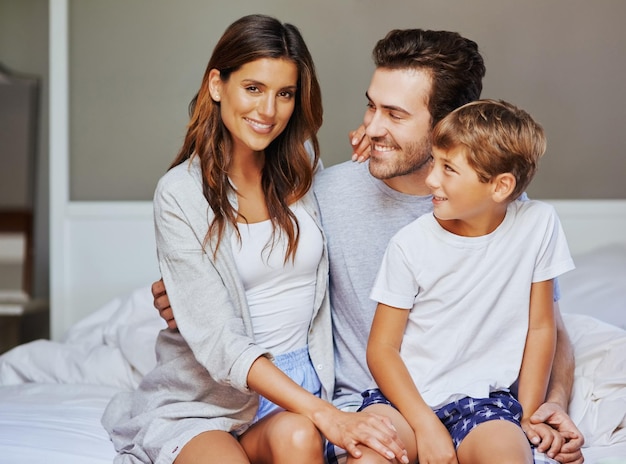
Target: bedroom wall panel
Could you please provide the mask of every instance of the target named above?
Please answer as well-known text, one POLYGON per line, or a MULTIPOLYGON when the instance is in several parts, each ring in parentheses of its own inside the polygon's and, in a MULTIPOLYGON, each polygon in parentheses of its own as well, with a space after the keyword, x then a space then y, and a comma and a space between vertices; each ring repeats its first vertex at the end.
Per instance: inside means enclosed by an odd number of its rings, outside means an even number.
POLYGON ((64 221, 64 253, 61 266, 56 267, 58 285, 56 289, 51 323, 52 339, 62 339, 70 326, 111 300, 144 285, 148 285, 159 278, 155 244, 152 207, 151 202, 75 203, 68 205, 67 215, 64 221))

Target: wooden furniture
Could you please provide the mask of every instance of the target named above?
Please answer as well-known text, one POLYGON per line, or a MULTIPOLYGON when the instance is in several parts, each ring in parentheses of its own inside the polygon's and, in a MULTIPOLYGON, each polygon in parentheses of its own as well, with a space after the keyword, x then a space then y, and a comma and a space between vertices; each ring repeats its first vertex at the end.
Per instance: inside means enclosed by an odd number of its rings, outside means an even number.
POLYGON ((37 338, 48 337, 49 326, 47 310, 48 306, 47 300, 32 298, 32 289, 34 261, 33 216, 32 211, 20 210, 0 210, 0 353, 5 351, 21 343, 37 338))
POLYGON ((16 73, 8 69, 0 63, 0 353, 16 345, 35 338, 48 338, 49 332, 47 301, 34 298, 35 254, 34 226, 36 189, 38 97, 39 89, 39 78, 16 73))

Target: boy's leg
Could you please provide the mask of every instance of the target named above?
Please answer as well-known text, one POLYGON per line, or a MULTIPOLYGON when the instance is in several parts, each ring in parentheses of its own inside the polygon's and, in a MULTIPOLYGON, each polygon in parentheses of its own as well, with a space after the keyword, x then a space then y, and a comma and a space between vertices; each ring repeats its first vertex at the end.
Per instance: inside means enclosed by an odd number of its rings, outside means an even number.
MULTIPOLYGON (((388 417, 391 421, 396 429, 398 435, 407 449, 409 461, 415 464, 417 457, 417 451, 415 443, 415 436, 411 427, 401 414, 392 406, 385 404, 373 404, 364 408, 363 412, 375 414, 388 417)), ((373 450, 363 445, 358 445, 359 450, 363 453, 360 458, 355 459, 348 455, 346 457, 345 464, 372 464, 377 463, 386 464, 398 462, 394 460, 391 461, 373 450)))
POLYGON ((534 447, 532 447, 531 452, 532 450, 534 464, 561 464, 557 461, 547 456, 547 454, 540 452, 534 447))
POLYGON ((506 462, 519 462, 539 464, 558 464, 558 463, 532 448, 519 424, 519 419, 522 415, 522 408, 518 401, 508 392, 491 392, 489 398, 478 399, 466 397, 437 410, 436 413, 448 429, 457 448, 457 453, 460 463, 469 464, 476 462, 496 462, 503 457, 507 457, 506 462), (486 458, 491 455, 494 460, 486 458))
MULTIPOLYGON (((347 452, 341 448, 334 446, 331 442, 326 442, 326 464, 345 464, 347 459, 347 452)), ((560 464, 559 462, 549 457, 544 453, 539 452, 536 448, 532 447, 532 451, 534 460, 534 464, 560 464)))
POLYGON ((481 423, 472 429, 457 448, 457 457, 460 464, 493 464, 505 462, 510 463, 533 464, 533 456, 530 445, 525 435, 520 427, 514 423, 506 420, 493 420, 481 423))

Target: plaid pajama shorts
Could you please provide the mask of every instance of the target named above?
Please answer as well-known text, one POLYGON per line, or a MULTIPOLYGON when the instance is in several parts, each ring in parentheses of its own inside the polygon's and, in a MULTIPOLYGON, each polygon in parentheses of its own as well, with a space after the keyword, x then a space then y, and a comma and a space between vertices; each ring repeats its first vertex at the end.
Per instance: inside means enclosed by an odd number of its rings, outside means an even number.
MULTIPOLYGON (((491 420, 507 420, 518 425, 522 414, 521 404, 508 392, 495 392, 488 398, 482 399, 464 398, 446 405, 434 411, 449 431, 456 448, 472 428, 481 423, 491 420)), ((377 388, 365 391, 362 395, 364 399, 358 412, 373 404, 387 404, 393 406, 377 388)), ((346 451, 328 442, 326 442, 326 463, 331 464, 339 464, 345 462, 346 456, 346 451)), ((558 464, 558 462, 539 452, 529 444, 532 450, 535 464, 558 464)))

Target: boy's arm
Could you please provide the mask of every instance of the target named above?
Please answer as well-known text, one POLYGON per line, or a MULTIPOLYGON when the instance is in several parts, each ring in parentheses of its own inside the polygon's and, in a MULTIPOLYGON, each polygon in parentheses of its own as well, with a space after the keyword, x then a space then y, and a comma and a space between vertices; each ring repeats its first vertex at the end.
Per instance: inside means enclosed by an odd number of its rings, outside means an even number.
POLYGON ((372 325, 367 346, 367 362, 373 377, 386 398, 398 409, 414 431, 418 449, 418 462, 451 462, 456 463, 456 453, 450 436, 447 430, 431 409, 425 402, 417 389, 405 364, 400 355, 400 349, 410 311, 378 303, 372 325))
POLYGON ((546 402, 555 403, 565 411, 568 410, 569 403, 574 377, 574 369, 575 365, 573 348, 568 335, 559 309, 558 302, 553 303, 557 335, 557 339, 555 355, 548 390, 546 397, 546 402))
MULTIPOLYGON (((556 325, 553 306, 553 280, 533 283, 531 287, 528 330, 519 377, 519 384, 518 397, 523 409, 522 426, 528 437, 535 445, 539 444, 537 434, 530 423, 530 417, 545 400, 551 372, 556 346, 556 325)), ((550 441, 549 437, 541 437, 550 441)))
MULTIPOLYGON (((565 441, 559 453, 553 457, 563 464, 582 464, 583 460, 581 449, 584 444, 584 437, 567 413, 573 384, 575 363, 573 347, 565 327, 558 303, 553 304, 557 331, 557 339, 556 350, 546 400, 533 414, 530 419, 533 424, 545 423, 559 431, 565 441)), ((542 445, 537 448, 543 452, 547 451, 542 445)))

